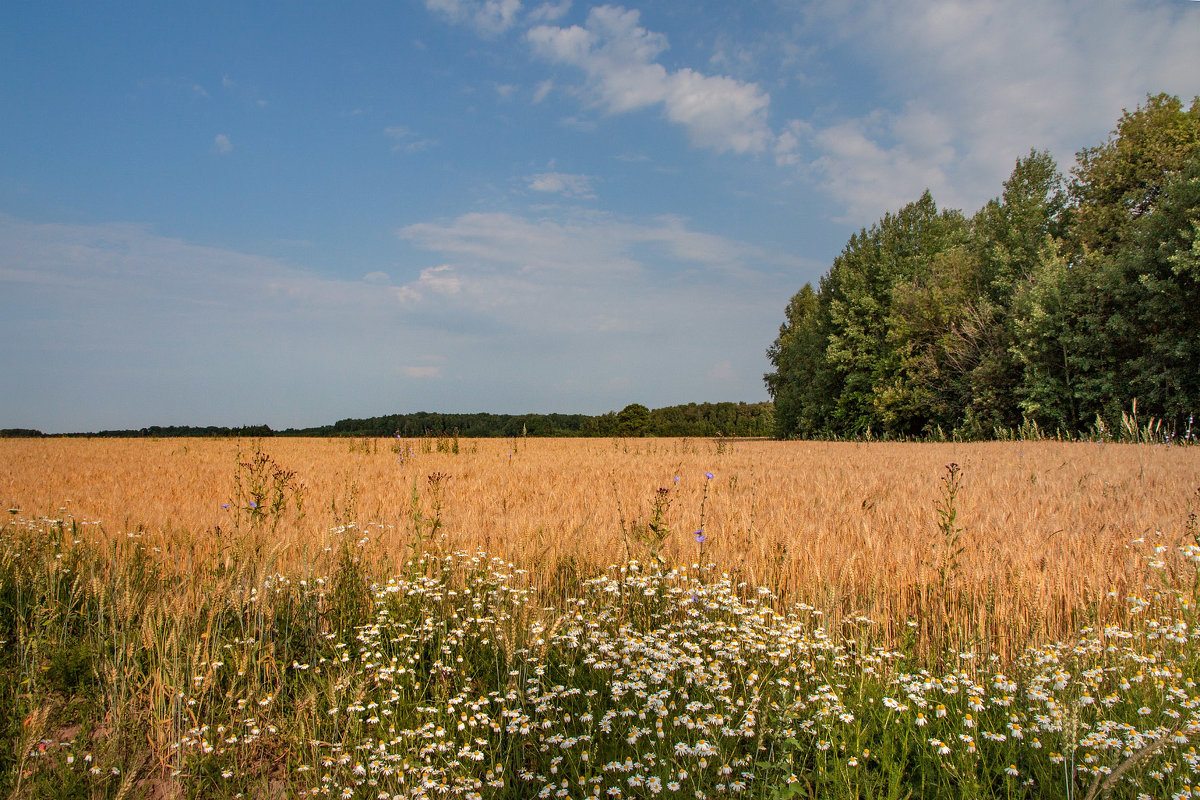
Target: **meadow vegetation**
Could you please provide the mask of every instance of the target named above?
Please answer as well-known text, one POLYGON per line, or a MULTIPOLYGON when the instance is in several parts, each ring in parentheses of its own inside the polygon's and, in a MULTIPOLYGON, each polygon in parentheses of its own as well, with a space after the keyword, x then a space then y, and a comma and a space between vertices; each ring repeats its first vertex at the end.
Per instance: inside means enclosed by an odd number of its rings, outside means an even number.
POLYGON ((1191 447, 1047 442, 956 444, 813 443, 700 439, 478 440, 442 438, 330 440, 0 440, 0 497, 7 509, 0 533, 0 792, 10 797, 1066 797, 1190 797, 1198 780, 1197 593, 1200 452, 1191 447))

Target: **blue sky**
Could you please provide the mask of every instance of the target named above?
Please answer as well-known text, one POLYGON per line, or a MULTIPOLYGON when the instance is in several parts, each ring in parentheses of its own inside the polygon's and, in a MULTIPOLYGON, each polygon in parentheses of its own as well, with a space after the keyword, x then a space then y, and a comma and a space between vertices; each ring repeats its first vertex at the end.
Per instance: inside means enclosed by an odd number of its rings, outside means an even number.
POLYGON ((405 0, 389 3, 6 3, 0 13, 0 425, 55 432, 181 424, 307 426, 349 417, 424 410, 599 413, 626 405, 764 399, 765 355, 791 293, 824 273, 851 233, 930 189, 939 204, 972 212, 997 192, 1016 159, 1034 147, 1051 150, 1066 171, 1077 149, 1101 143, 1124 109, 1161 90, 1188 98, 1200 91, 1200 3, 1191 0, 689 1, 595 5, 571 0, 405 0))

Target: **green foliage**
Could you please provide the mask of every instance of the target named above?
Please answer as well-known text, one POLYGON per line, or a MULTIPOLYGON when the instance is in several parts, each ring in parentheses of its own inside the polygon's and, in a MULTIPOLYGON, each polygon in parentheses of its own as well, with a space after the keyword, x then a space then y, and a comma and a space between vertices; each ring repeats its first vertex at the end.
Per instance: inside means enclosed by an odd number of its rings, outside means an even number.
POLYGON ((1109 419, 1115 426, 1135 401, 1159 426, 1158 439, 1171 441, 1200 407, 1200 151, 1200 97, 1186 110, 1177 98, 1157 94, 1134 112, 1125 112, 1107 143, 1080 151, 1069 187, 1048 154, 1036 150, 1018 160, 1000 195, 968 220, 956 211, 938 211, 929 193, 852 237, 815 292, 807 284, 788 304, 778 338, 766 352, 776 370, 764 377, 775 406, 775 434, 782 437, 988 438, 1032 430, 1073 437, 1088 435, 1109 419))
POLYGON ((329 629, 343 638, 348 638, 356 627, 367 622, 373 607, 369 584, 359 549, 353 541, 345 538, 339 550, 332 589, 328 596, 324 614, 329 629))
POLYGON ((248 458, 238 454, 238 468, 234 476, 232 496, 229 507, 234 515, 235 524, 240 526, 244 521, 254 528, 269 527, 272 532, 278 528, 289 508, 293 509, 300 518, 304 515, 304 486, 297 479, 294 471, 286 469, 258 447, 248 458))
POLYGON ((1195 98, 1186 111, 1180 99, 1166 94, 1148 96, 1146 104, 1132 111, 1125 110, 1108 142, 1079 151, 1070 189, 1072 204, 1067 240, 1080 251, 1112 254, 1133 241, 1136 221, 1153 213, 1157 208, 1170 181, 1195 159, 1200 145, 1200 98, 1195 98))
POLYGON ((617 414, 617 435, 629 437, 644 436, 649 425, 650 411, 646 406, 636 403, 628 405, 617 414))

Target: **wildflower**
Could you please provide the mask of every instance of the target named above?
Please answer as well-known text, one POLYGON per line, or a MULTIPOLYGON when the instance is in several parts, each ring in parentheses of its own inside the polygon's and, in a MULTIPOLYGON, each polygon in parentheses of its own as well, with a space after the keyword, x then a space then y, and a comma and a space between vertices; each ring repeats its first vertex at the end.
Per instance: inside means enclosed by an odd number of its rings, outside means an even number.
POLYGON ((1005 771, 1007 775, 1012 776, 1016 776, 1020 774, 1017 768, 1014 764, 1010 764, 1005 771))
POLYGON ((705 472, 705 475, 706 479, 711 480, 715 477, 713 473, 709 472, 705 472))
POLYGON ((695 533, 696 542, 702 544, 706 541, 706 537, 702 529, 698 529, 695 533))

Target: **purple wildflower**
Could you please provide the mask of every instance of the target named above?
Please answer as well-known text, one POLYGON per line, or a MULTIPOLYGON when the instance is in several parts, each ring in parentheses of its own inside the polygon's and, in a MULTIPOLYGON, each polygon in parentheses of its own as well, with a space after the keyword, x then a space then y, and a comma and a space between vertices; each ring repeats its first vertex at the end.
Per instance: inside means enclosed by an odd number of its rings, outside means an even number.
POLYGON ((706 472, 705 475, 706 479, 711 480, 715 477, 713 473, 709 472, 706 472))
POLYGON ((704 533, 703 529, 698 529, 695 533, 696 542, 702 544, 706 541, 706 537, 704 533))

